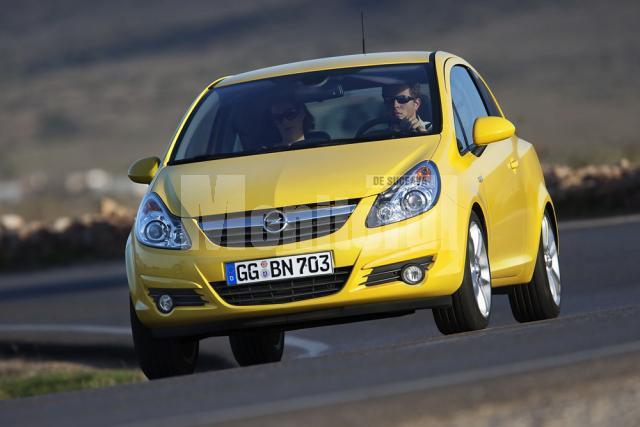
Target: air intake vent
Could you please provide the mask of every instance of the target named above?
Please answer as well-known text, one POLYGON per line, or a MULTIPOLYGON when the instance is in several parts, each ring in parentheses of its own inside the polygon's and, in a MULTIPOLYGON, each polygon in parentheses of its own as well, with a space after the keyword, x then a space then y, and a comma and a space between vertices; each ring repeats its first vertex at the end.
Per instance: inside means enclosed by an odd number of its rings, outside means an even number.
POLYGON ((357 204, 358 200, 346 200, 319 204, 278 208, 217 215, 200 218, 199 225, 210 240, 217 245, 231 247, 250 247, 271 246, 307 240, 331 234, 339 229, 346 223, 357 204))
POLYGON ((250 305, 280 304, 332 295, 340 291, 344 286, 353 267, 334 268, 334 274, 301 278, 228 286, 225 281, 211 282, 212 286, 219 296, 228 304, 241 306, 250 305))

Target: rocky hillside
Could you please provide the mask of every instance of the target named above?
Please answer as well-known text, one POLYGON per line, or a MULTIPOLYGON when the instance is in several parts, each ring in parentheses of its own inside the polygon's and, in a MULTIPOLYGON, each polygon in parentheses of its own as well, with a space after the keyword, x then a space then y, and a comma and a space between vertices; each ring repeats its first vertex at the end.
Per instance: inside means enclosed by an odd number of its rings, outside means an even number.
MULTIPOLYGON (((0 271, 104 259, 122 259, 124 251, 124 246, 135 216, 135 210, 119 205, 111 199, 104 198, 101 203, 99 212, 75 217, 61 217, 51 221, 28 221, 15 214, 0 215, 0 271)), ((627 160, 623 160, 617 165, 590 166, 576 169, 565 166, 545 166, 545 181, 554 201, 558 216, 562 220, 579 217, 588 217, 640 211, 640 167, 632 167, 627 160)))
POLYGON ((577 164, 615 162, 624 155, 635 163, 640 157, 635 119, 640 115, 640 39, 636 33, 640 2, 629 0, 606 2, 591 0, 574 1, 440 0, 375 1, 249 0, 240 2, 155 0, 94 2, 63 0, 52 2, 27 0, 5 3, 0 19, 0 128, 0 178, 18 177, 40 171, 49 177, 98 167, 122 175, 133 159, 163 152, 180 117, 195 95, 215 77, 279 63, 360 52, 359 11, 365 10, 367 45, 371 51, 440 49, 459 53, 475 65, 488 80, 522 137, 535 143, 545 162, 577 164))

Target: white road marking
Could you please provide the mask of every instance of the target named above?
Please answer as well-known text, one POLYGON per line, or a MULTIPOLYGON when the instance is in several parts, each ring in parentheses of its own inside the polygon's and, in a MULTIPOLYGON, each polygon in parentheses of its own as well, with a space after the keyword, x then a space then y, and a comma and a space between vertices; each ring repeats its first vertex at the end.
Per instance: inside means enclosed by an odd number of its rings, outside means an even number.
MULTIPOLYGON (((73 324, 0 324, 0 333, 74 333, 121 336, 131 336, 131 329, 128 327, 106 326, 99 325, 73 324)), ((321 342, 298 337, 291 335, 285 335, 285 345, 299 349, 304 353, 300 357, 314 357, 327 351, 330 347, 328 344, 321 342)))
POLYGON ((57 324, 5 324, 0 326, 0 333, 11 333, 15 332, 36 333, 79 333, 103 335, 131 336, 131 331, 129 327, 104 326, 98 325, 57 324))
POLYGON ((327 344, 319 341, 310 340, 290 335, 285 335, 285 345, 295 347, 300 349, 304 351, 304 354, 300 357, 314 357, 327 351, 331 347, 327 344))

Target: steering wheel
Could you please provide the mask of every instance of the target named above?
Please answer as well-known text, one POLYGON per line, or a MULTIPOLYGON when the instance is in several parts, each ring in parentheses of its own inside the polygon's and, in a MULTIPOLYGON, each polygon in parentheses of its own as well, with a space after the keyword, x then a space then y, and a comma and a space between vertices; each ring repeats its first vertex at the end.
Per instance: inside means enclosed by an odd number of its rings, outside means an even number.
POLYGON ((388 118, 380 117, 369 120, 359 127, 355 135, 356 138, 363 136, 374 127, 381 124, 388 124, 389 122, 388 118))

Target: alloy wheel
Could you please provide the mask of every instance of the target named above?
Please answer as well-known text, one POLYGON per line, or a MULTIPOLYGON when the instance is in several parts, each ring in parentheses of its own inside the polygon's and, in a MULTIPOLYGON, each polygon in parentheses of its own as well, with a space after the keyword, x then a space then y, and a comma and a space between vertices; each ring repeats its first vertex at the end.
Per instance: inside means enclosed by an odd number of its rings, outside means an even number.
POLYGON ((545 215, 542 222, 542 242, 544 262, 549 286, 554 301, 557 306, 560 306, 561 294, 561 289, 560 270, 558 252, 554 233, 546 215, 545 215))

